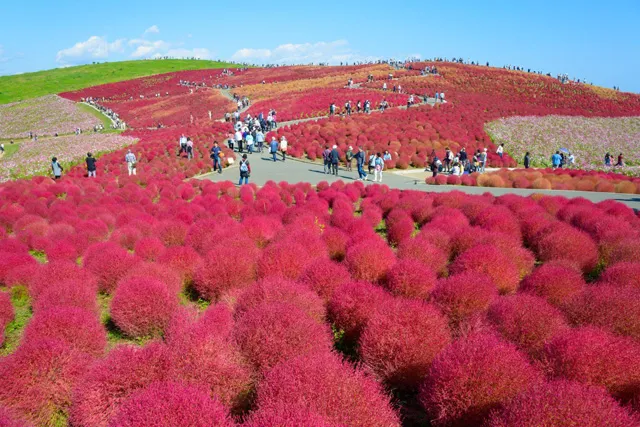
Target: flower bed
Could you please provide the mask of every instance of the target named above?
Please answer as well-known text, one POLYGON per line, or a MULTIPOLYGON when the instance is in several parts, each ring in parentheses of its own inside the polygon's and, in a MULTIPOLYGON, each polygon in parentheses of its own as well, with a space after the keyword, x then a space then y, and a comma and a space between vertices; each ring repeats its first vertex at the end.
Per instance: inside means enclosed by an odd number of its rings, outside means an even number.
POLYGON ((90 113, 82 110, 73 102, 55 95, 48 95, 41 97, 8 104, 0 105, 0 139, 19 138, 27 138, 30 131, 39 136, 72 133, 78 128, 85 130, 91 128, 97 124, 101 124, 100 120, 90 113))
POLYGON ((430 177, 426 178, 426 184, 445 185, 460 185, 490 187, 535 189, 542 190, 566 190, 608 192, 636 194, 640 191, 640 179, 620 174, 595 171, 586 171, 574 169, 522 169, 508 170, 504 169, 498 171, 481 174, 475 173, 469 175, 455 176, 441 174, 434 178, 430 177))
POLYGON ((614 156, 613 164, 619 153, 624 153, 626 165, 640 165, 640 154, 637 149, 640 144, 640 117, 608 118, 595 118, 556 116, 539 117, 530 116, 526 117, 510 117, 486 124, 486 130, 496 144, 504 143, 510 154, 521 162, 527 151, 531 153, 533 166, 551 166, 551 155, 561 148, 566 148, 575 156, 578 165, 591 167, 603 165, 606 151, 614 156))

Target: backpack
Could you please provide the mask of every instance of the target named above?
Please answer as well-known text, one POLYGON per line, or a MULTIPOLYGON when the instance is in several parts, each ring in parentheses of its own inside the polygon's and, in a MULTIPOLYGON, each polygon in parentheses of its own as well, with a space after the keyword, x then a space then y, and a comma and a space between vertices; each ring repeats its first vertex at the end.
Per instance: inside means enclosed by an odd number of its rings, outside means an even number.
POLYGON ((243 172, 248 172, 249 169, 248 168, 246 161, 242 161, 240 165, 240 171, 243 172))

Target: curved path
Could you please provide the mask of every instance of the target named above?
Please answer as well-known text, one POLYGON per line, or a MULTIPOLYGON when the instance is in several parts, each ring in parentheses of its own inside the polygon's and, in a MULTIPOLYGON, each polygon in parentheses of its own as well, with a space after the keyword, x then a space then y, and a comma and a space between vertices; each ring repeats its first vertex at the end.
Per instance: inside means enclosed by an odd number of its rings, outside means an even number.
MULTIPOLYGON (((455 190, 470 194, 480 195, 487 192, 497 196, 508 194, 527 196, 534 194, 558 195, 570 198, 582 197, 595 203, 605 200, 614 200, 619 201, 636 210, 640 210, 640 195, 573 191, 543 190, 457 186, 439 185, 427 185, 422 177, 406 173, 384 172, 382 183, 392 188, 433 192, 446 192, 455 190)), ((289 183, 307 182, 316 185, 322 181, 333 182, 339 180, 349 182, 357 179, 357 172, 354 165, 353 171, 347 171, 343 166, 339 169, 338 176, 323 173, 323 164, 289 158, 283 163, 279 153, 277 162, 273 162, 271 157, 266 150, 263 154, 255 153, 248 155, 253 172, 249 180, 260 186, 271 180, 277 182, 285 181, 289 183)), ((211 173, 195 177, 197 179, 205 179, 213 181, 221 181, 230 180, 237 183, 239 178, 239 172, 237 166, 225 169, 222 174, 211 173)), ((366 181, 365 185, 372 185, 372 181, 366 181)))

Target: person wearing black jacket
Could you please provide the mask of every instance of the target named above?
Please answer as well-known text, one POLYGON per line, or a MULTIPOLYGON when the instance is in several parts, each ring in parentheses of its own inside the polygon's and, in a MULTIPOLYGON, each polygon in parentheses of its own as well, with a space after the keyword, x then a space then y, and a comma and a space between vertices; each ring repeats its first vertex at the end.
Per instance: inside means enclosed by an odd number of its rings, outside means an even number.
POLYGON ((524 159, 524 166, 527 170, 530 166, 530 152, 526 152, 524 159))
POLYGON ((330 153, 330 158, 332 169, 332 173, 337 176, 338 174, 339 154, 338 150, 336 145, 334 145, 332 150, 330 153))
POLYGON ((88 177, 96 177, 96 160, 93 156, 91 152, 88 152, 87 155, 86 162, 88 174, 88 177))

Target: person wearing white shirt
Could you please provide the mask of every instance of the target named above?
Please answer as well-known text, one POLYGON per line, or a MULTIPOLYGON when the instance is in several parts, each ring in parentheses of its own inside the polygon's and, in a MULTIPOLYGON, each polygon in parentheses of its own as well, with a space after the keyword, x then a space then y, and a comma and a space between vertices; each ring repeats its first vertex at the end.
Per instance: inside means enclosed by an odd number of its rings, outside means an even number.
POLYGON ((281 138, 280 143, 280 149, 282 156, 283 163, 285 160, 286 154, 288 147, 288 142, 285 137, 284 134, 281 138))
POLYGON ((239 128, 235 133, 234 137, 236 145, 238 146, 238 152, 242 152, 242 133, 239 128))
POLYGON ((500 156, 501 160, 503 158, 504 150, 504 143, 503 143, 497 148, 496 153, 500 156))

